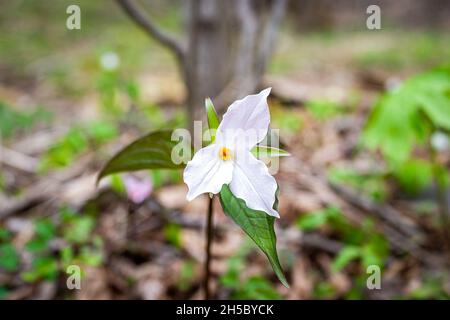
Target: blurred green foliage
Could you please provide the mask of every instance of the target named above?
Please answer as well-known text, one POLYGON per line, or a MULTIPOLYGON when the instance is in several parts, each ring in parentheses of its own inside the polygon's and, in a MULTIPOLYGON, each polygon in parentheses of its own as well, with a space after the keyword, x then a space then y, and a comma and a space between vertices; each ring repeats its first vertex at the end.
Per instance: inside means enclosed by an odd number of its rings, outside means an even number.
POLYGON ((319 281, 314 287, 313 293, 313 297, 316 299, 332 299, 336 294, 336 290, 332 284, 326 281, 319 281))
POLYGON ((383 29, 382 33, 375 34, 370 31, 341 31, 319 32, 318 31, 295 33, 287 27, 280 35, 277 48, 269 66, 269 72, 273 74, 294 74, 300 70, 313 71, 335 70, 335 66, 339 64, 347 68, 359 69, 399 71, 408 70, 421 70, 439 64, 448 62, 450 55, 450 36, 448 32, 436 30, 432 32, 417 29, 413 31, 404 29, 383 29), (332 52, 334 58, 330 59, 330 52, 332 52))
POLYGON ((436 274, 431 276, 429 275, 425 277, 422 281, 419 287, 416 288, 406 296, 403 298, 410 299, 418 299, 422 300, 431 299, 437 299, 446 300, 450 299, 450 294, 444 288, 445 284, 448 280, 448 275, 436 274))
MULTIPOLYGON (((327 229, 339 240, 343 242, 344 246, 335 257, 330 268, 334 272, 339 272, 352 262, 359 262, 360 268, 354 279, 356 284, 361 281, 364 285, 355 285, 352 289, 359 288, 360 291, 348 292, 349 295, 357 295, 361 296, 365 286, 366 270, 368 266, 376 265, 382 270, 389 255, 390 250, 388 241, 383 234, 377 232, 373 221, 369 219, 364 220, 361 226, 357 226, 349 222, 340 209, 334 207, 330 207, 323 210, 311 212, 307 214, 300 216, 297 221, 297 226, 304 231, 312 231, 323 228, 327 229)), ((328 298, 334 294, 333 288, 326 283, 318 283, 315 289, 315 297, 328 298)))
POLYGON ((29 111, 21 111, 15 110, 9 106, 5 103, 0 101, 0 136, 7 138, 15 134, 20 132, 24 133, 30 130, 39 123, 47 123, 52 119, 52 114, 44 108, 39 106, 29 111))
POLYGON ((415 65, 430 66, 446 62, 450 56, 450 48, 448 35, 442 35, 430 32, 424 32, 420 33, 416 32, 415 33, 405 34, 398 39, 397 43, 392 43, 386 48, 370 49, 356 55, 355 59, 358 66, 362 68, 383 68, 391 70, 393 69, 398 70, 406 67, 415 65))
POLYGON ((321 120, 326 120, 333 117, 346 111, 346 108, 342 105, 338 103, 331 100, 321 99, 322 100, 317 99, 311 100, 306 101, 305 105, 307 109, 311 112, 316 119, 321 120))
POLYGON ((400 166, 396 167, 393 174, 399 184, 403 190, 410 194, 416 194, 422 190, 429 185, 432 180, 433 176, 433 165, 428 161, 421 159, 409 159, 400 166))
POLYGON ((257 276, 252 276, 243 280, 241 275, 246 265, 246 259, 248 255, 253 247, 250 242, 246 242, 240 249, 237 254, 229 258, 227 271, 220 277, 220 282, 223 286, 232 290, 230 297, 232 299, 246 300, 249 299, 265 300, 272 299, 281 299, 280 295, 270 282, 265 278, 257 276))
POLYGON ((97 121, 87 123, 78 125, 73 127, 42 156, 39 167, 41 172, 45 172, 51 169, 65 167, 73 163, 79 155, 87 151, 90 147, 93 149, 97 148, 108 141, 112 140, 117 137, 118 131, 115 125, 110 122, 97 121))
POLYGON ((192 284, 192 280, 194 276, 195 269, 195 265, 194 261, 190 260, 187 260, 183 262, 180 272, 179 277, 177 284, 178 289, 184 292, 188 290, 192 284))
POLYGON ((386 173, 382 172, 376 173, 377 172, 370 173, 366 173, 362 174, 350 168, 341 168, 336 166, 330 168, 327 172, 328 178, 332 183, 339 184, 344 184, 348 185, 362 193, 367 195, 373 200, 378 202, 382 202, 387 198, 388 194, 388 190, 386 180, 386 173))
POLYGON ((273 286, 270 281, 263 277, 259 276, 252 276, 245 280, 236 290, 232 295, 232 299, 245 300, 253 299, 260 300, 276 300, 281 299, 281 296, 276 290, 273 286))
POLYGON ((119 69, 115 70, 101 70, 99 74, 96 87, 99 94, 100 104, 102 112, 105 118, 111 121, 136 127, 141 131, 146 133, 151 129, 159 129, 185 126, 186 118, 185 112, 179 108, 172 110, 169 115, 160 105, 143 101, 141 97, 141 89, 138 83, 130 77, 130 72, 123 72, 119 69))
POLYGON ((303 120, 302 116, 295 110, 280 107, 271 111, 271 119, 274 128, 278 128, 292 134, 298 133, 302 129, 303 120))
MULTIPOLYGON (((450 131, 450 66, 443 66, 413 77, 404 82, 401 86, 381 96, 374 108, 367 123, 362 139, 363 143, 371 149, 379 149, 387 162, 393 175, 408 192, 416 192, 431 182, 432 174, 432 166, 439 166, 439 164, 430 162, 430 155, 424 159, 417 158, 412 151, 421 146, 429 153, 430 135, 437 130, 450 131)), ((448 181, 448 171, 443 168, 438 169, 445 176, 448 181)))
POLYGON ((3 174, 0 170, 0 191, 4 191, 3 190, 5 187, 5 179, 3 174))
MULTIPOLYGON (((3 32, 0 47, 0 59, 14 79, 22 81, 31 76, 42 75, 45 69, 45 79, 59 89, 57 90, 66 97, 81 97, 94 87, 99 68, 98 57, 103 53, 109 51, 116 52, 120 57, 120 63, 129 73, 133 74, 145 67, 155 70, 161 69, 162 64, 166 70, 176 71, 176 65, 171 55, 132 23, 115 3, 98 1, 82 1, 60 0, 50 6, 43 1, 10 1, 5 3, 0 12, 0 28, 3 32), (65 28, 67 15, 66 8, 73 4, 79 4, 82 9, 82 26, 81 30, 71 31, 65 28), (22 24, 17 24, 17 14, 20 14, 22 24)), ((152 5, 153 17, 161 27, 177 33, 181 28, 181 13, 172 5, 161 1, 156 5, 152 5)))
MULTIPOLYGON (((184 113, 176 111, 169 118, 159 105, 141 101, 141 89, 130 75, 144 69, 154 71, 164 66, 164 71, 176 71, 176 67, 170 55, 131 23, 115 5, 108 6, 111 14, 101 14, 105 9, 104 3, 95 1, 83 1, 83 28, 78 32, 68 32, 65 28, 65 8, 74 1, 62 0, 49 5, 42 1, 5 2, 0 13, 0 26, 3 31, 0 49, 0 62, 15 75, 41 76, 44 69, 47 81, 56 86, 62 95, 80 97, 96 86, 105 118, 112 121, 76 125, 43 156, 40 167, 44 171, 69 165, 90 148, 95 148, 117 137, 118 123, 124 123, 124 111, 129 111, 120 98, 126 97, 128 103, 138 109, 138 116, 129 122, 146 131, 150 128, 184 124, 184 113), (111 71, 101 70, 98 61, 99 57, 108 50, 118 54, 122 70, 111 71), (20 12, 23 23, 17 25, 17 17, 9 12, 20 12), (74 50, 72 55, 67 54, 67 50, 74 50)), ((329 178, 336 183, 346 183, 377 201, 383 201, 387 198, 386 177, 392 174, 405 191, 416 193, 431 181, 432 164, 426 159, 414 157, 413 148, 425 145, 434 126, 449 130, 449 102, 448 77, 434 71, 417 77, 380 99, 369 122, 365 139, 371 147, 379 148, 389 163, 389 172, 365 175, 347 169, 331 168, 329 178), (430 119, 429 125, 422 122, 424 113, 430 119)), ((32 257, 32 263, 23 274, 24 280, 54 279, 68 265, 75 263, 98 265, 102 263, 102 239, 94 235, 95 214, 78 213, 63 207, 57 220, 41 219, 34 222, 35 234, 25 248, 32 257), (55 239, 64 241, 64 247, 54 246, 55 239)), ((336 207, 304 215, 296 222, 303 231, 312 231, 323 228, 346 245, 336 256, 331 266, 335 272, 351 264, 357 265, 384 264, 389 250, 386 240, 376 232, 371 222, 367 221, 360 227, 350 224, 336 207)), ((417 68, 449 60, 450 50, 448 35, 403 32, 390 38, 393 42, 387 47, 345 53, 349 61, 365 68, 417 68)), ((338 40, 349 35, 330 32, 287 36, 296 38, 285 41, 285 46, 278 48, 269 68, 271 72, 282 73, 293 72, 297 69, 310 67, 309 56, 317 50, 324 52, 335 46, 338 40)), ((221 283, 232 291, 232 299, 277 299, 281 297, 268 280, 258 277, 241 278, 250 249, 246 249, 229 259, 227 272, 220 278, 221 283)), ((0 102, 0 132, 3 137, 25 132, 36 125, 51 120, 51 114, 39 107, 29 111, 18 111, 0 102)), ((11 240, 10 232, 0 227, 0 269, 9 272, 16 272, 22 269, 20 256, 11 240)), ((294 134, 302 130, 303 118, 296 111, 283 108, 272 113, 275 126, 294 134)), ((444 279, 433 277, 425 281, 408 296, 416 299, 449 298, 443 289, 444 279)), ((342 106, 327 100, 311 100, 305 106, 317 119, 326 120, 339 114, 342 106)), ((179 31, 180 12, 163 6, 154 15, 158 24, 172 31, 179 31)), ((167 183, 182 181, 179 171, 153 170, 151 174, 155 189, 167 183)), ((189 259, 183 264, 180 275, 180 290, 190 289, 195 264, 189 259)), ((330 298, 336 294, 333 284, 320 280, 314 287, 314 298, 330 298)), ((178 225, 168 225, 164 230, 165 239, 177 248, 180 244, 180 231, 178 225)), ((348 299, 360 297, 364 283, 364 277, 356 277, 354 286, 347 295, 348 299)), ((119 175, 112 175, 114 189, 124 193, 123 183, 119 175)), ((0 284, 0 299, 8 294, 8 288, 0 284)), ((444 175, 449 175, 445 168, 440 168, 444 175)), ((2 186, 2 178, 0 173, 0 190, 2 186)))
POLYGON ((363 140, 369 148, 379 148, 388 161, 398 164, 408 160, 415 144, 424 144, 428 139, 432 128, 441 128, 445 130, 450 130, 450 113, 448 109, 450 102, 450 66, 435 69, 416 76, 409 79, 399 87, 383 95, 376 104, 368 121, 363 140))
POLYGON ((33 282, 40 279, 47 280, 55 280, 58 274, 58 262, 52 255, 50 248, 51 241, 56 237, 56 229, 53 223, 50 219, 44 218, 36 221, 34 227, 35 233, 33 239, 26 244, 26 250, 33 254, 33 258, 30 269, 22 273, 22 278, 28 282, 33 282))
POLYGON ((108 116, 109 119, 118 119, 123 116, 126 110, 126 106, 119 98, 123 96, 127 97, 131 103, 138 103, 140 93, 139 86, 132 80, 126 80, 122 74, 117 70, 102 70, 99 74, 96 87, 99 94, 100 104, 104 115, 108 116))
POLYGON ((181 228, 178 224, 169 223, 164 226, 164 235, 167 241, 174 246, 178 248, 182 247, 181 246, 181 228))
POLYGON ((11 242, 11 235, 9 231, 3 228, 0 228, 0 268, 8 272, 15 271, 18 267, 20 263, 19 256, 14 246, 11 242))
POLYGON ((90 238, 92 230, 93 230, 95 222, 94 218, 90 216, 80 216, 65 214, 63 217, 64 224, 63 233, 64 237, 67 241, 72 242, 76 244, 82 244, 88 242, 90 238))
POLYGON ((161 169, 159 170, 151 170, 150 174, 152 179, 154 189, 155 188, 156 189, 166 184, 174 184, 182 182, 182 172, 178 170, 167 170, 161 169))
POLYGON ((8 294, 8 292, 9 292, 7 288, 3 286, 0 286, 0 300, 2 300, 6 298, 8 294))
POLYGON ((103 243, 102 239, 92 234, 95 222, 95 218, 89 215, 77 213, 68 208, 61 208, 59 216, 57 221, 47 218, 38 219, 34 223, 34 236, 26 245, 26 249, 32 256, 32 261, 30 266, 21 274, 24 281, 31 282, 42 280, 55 280, 59 274, 65 273, 65 269, 72 264, 97 266, 103 262, 103 243), (63 246, 57 246, 55 242, 57 238, 60 243, 63 246))

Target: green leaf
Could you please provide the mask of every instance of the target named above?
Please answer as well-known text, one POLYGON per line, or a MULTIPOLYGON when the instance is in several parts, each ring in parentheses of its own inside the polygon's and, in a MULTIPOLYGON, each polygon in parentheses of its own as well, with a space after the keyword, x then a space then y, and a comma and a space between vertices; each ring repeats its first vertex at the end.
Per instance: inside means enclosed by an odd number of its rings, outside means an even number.
POLYGON ((284 130, 292 134, 298 133, 302 128, 304 121, 303 117, 296 111, 289 109, 282 108, 278 109, 274 109, 271 118, 272 118, 271 122, 274 127, 284 130))
POLYGON ((171 223, 168 223, 164 228, 164 234, 167 241, 171 244, 180 249, 182 241, 181 236, 181 229, 179 225, 171 223))
POLYGON ((309 213, 300 217, 297 221, 297 224, 300 229, 305 231, 309 231, 317 229, 322 226, 326 224, 328 219, 328 212, 325 210, 321 211, 318 211, 309 213))
POLYGON ((32 265, 32 269, 26 272, 22 273, 22 277, 24 281, 29 282, 33 282, 40 279, 51 280, 57 279, 58 271, 58 263, 56 259, 52 257, 38 257, 34 259, 32 265))
POLYGON ((284 150, 278 148, 266 146, 262 146, 258 145, 251 149, 252 154, 259 158, 277 157, 281 157, 290 156, 290 155, 291 154, 284 150))
MULTIPOLYGON (((234 196, 228 186, 224 185, 220 193, 220 201, 224 211, 234 222, 240 226, 243 230, 256 244, 266 255, 274 271, 278 278, 284 286, 289 287, 281 267, 276 250, 276 236, 274 230, 274 224, 275 218, 262 211, 252 210, 246 206, 245 201, 234 196)), ((278 204, 278 197, 277 197, 273 208, 277 208, 278 204)))
POLYGON ((79 244, 84 243, 88 241, 95 224, 94 218, 87 216, 84 217, 77 217, 72 220, 67 226, 64 231, 64 236, 66 240, 75 242, 79 244))
POLYGON ((378 265, 381 269, 384 265, 387 258, 389 254, 389 244, 385 237, 381 235, 374 234, 368 242, 361 247, 361 259, 362 265, 366 270, 369 265, 378 265))
POLYGON ((210 98, 206 98, 208 99, 205 99, 205 107, 207 115, 208 126, 210 131, 211 137, 211 142, 215 142, 215 131, 219 126, 219 119, 216 111, 213 104, 212 100, 210 98))
POLYGON ((54 238, 56 234, 56 230, 55 226, 51 220, 49 219, 41 219, 35 222, 35 230, 36 234, 40 239, 47 240, 54 238))
MULTIPOLYGON (((148 169, 178 169, 183 168, 184 164, 183 163, 177 164, 173 162, 171 157, 173 148, 181 142, 171 140, 173 130, 162 130, 153 132, 143 137, 138 139, 123 149, 112 158, 108 162, 101 171, 98 177, 97 181, 106 176, 115 173, 148 169)), ((181 150, 187 150, 185 148, 181 150)), ((184 153, 182 156, 186 156, 184 153)))
POLYGON ((38 238, 40 239, 34 239, 28 242, 25 247, 30 252, 36 252, 43 251, 46 249, 48 249, 48 240, 42 239, 38 238))
POLYGON ((5 241, 9 239, 11 235, 10 231, 4 228, 0 228, 0 240, 5 240, 5 241))
POLYGON ((73 248, 70 246, 66 246, 68 247, 63 247, 60 252, 60 255, 61 261, 65 269, 66 267, 72 264, 73 264, 74 256, 73 248))
POLYGON ((2 300, 6 299, 7 296, 9 292, 8 289, 2 286, 0 286, 0 300, 2 300))
POLYGON ((208 125, 210 129, 217 129, 219 126, 219 119, 216 111, 212 101, 210 98, 206 98, 208 99, 205 99, 205 107, 207 114, 208 125))
POLYGON ((424 114, 429 119, 433 127, 450 130, 450 112, 448 112, 450 103, 450 66, 444 66, 415 76, 407 80, 397 89, 387 92, 378 100, 368 121, 363 136, 363 142, 371 149, 379 148, 388 161, 400 164, 409 159, 415 146, 424 141, 424 135, 427 131, 427 121, 424 121, 424 114))
POLYGON ((192 283, 195 278, 195 263, 191 260, 186 260, 182 265, 179 274, 177 284, 178 289, 182 291, 183 292, 187 291, 190 287, 192 283))
POLYGON ((100 121, 95 121, 86 125, 84 129, 88 134, 91 139, 97 144, 101 144, 111 140, 118 136, 118 131, 115 125, 108 122, 100 121))
POLYGON ((243 282, 239 282, 239 287, 236 291, 232 293, 232 298, 240 300, 276 300, 281 299, 280 295, 268 280, 260 277, 251 277, 243 282))
POLYGON ((359 247, 353 246, 346 246, 340 251, 335 259, 332 264, 331 268, 333 272, 337 272, 339 271, 352 261, 360 257, 361 253, 361 251, 359 247))
POLYGON ((432 164, 424 160, 420 159, 412 159, 395 168, 394 176, 398 181, 403 190, 412 195, 416 195, 432 182, 433 176, 432 170, 433 172, 432 164))
POLYGON ((313 115, 316 119, 321 120, 326 120, 335 116, 345 111, 345 108, 336 102, 329 100, 310 100, 305 103, 306 107, 313 115))
POLYGON ((13 271, 17 269, 20 263, 19 258, 19 256, 15 248, 12 244, 8 243, 4 244, 0 244, 0 268, 5 270, 8 271, 13 271))
POLYGON ((103 258, 102 252, 100 248, 92 248, 88 246, 85 246, 81 248, 78 258, 83 264, 86 264, 90 266, 98 266, 102 264, 103 258))

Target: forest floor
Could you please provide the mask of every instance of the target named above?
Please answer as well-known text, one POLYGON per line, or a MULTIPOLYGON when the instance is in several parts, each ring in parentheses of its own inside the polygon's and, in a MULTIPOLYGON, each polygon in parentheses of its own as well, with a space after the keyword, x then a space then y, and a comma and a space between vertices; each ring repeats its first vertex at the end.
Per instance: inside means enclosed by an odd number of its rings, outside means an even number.
MULTIPOLYGON (((185 91, 171 56, 143 34, 116 9, 109 15, 93 21, 86 18, 86 28, 77 34, 58 27, 66 18, 57 14, 58 6, 50 10, 37 4, 20 9, 31 17, 18 24, 12 18, 0 17, 2 30, 6 30, 0 49, 0 298, 12 299, 203 299, 201 287, 204 256, 204 229, 208 197, 200 197, 191 202, 185 201, 186 189, 179 172, 161 170, 112 177, 95 186, 96 175, 107 159, 132 140, 154 129, 185 125, 183 106, 185 91), (126 191, 126 180, 150 183, 152 192, 140 206, 131 202, 126 191), (66 285, 67 265, 80 265, 83 271, 82 290, 69 290, 66 285), (48 15, 48 21, 31 15, 31 11, 48 15)), ((407 194, 391 176, 387 176, 385 164, 380 154, 368 150, 361 142, 361 133, 378 96, 412 75, 450 59, 450 35, 438 31, 326 32, 303 33, 286 26, 282 31, 266 77, 261 87, 273 87, 270 102, 272 127, 280 129, 281 145, 293 155, 282 160, 276 177, 280 187, 280 218, 276 224, 280 259, 291 287, 287 289, 278 282, 265 258, 215 203, 215 236, 212 249, 213 294, 215 298, 252 299, 335 299, 450 298, 449 260, 442 237, 432 185, 414 195, 407 194), (382 290, 368 290, 366 283, 369 265, 380 265, 382 273, 382 290)), ((176 32, 178 12, 165 12, 160 24, 176 32)), ((91 14, 99 13, 100 8, 94 4, 87 9, 91 14)), ((448 152, 442 156, 448 165, 450 157, 448 152)))

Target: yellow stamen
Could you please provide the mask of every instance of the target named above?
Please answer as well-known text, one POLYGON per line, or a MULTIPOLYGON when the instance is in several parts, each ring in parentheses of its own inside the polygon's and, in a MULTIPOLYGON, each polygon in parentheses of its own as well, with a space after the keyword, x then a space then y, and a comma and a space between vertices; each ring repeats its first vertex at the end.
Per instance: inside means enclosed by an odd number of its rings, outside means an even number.
POLYGON ((226 160, 230 160, 232 158, 231 151, 231 150, 225 147, 222 147, 219 152, 219 155, 220 159, 226 161, 226 160))

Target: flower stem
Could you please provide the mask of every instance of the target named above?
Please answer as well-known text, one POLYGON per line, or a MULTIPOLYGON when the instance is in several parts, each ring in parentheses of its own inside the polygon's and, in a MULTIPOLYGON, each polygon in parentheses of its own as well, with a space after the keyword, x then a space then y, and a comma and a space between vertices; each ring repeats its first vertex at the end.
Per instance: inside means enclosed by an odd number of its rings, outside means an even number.
POLYGON ((206 253, 205 265, 204 289, 205 299, 208 300, 210 299, 210 292, 209 288, 210 272, 211 250, 211 246, 213 238, 213 195, 209 199, 208 212, 206 230, 206 245, 205 249, 206 253))

